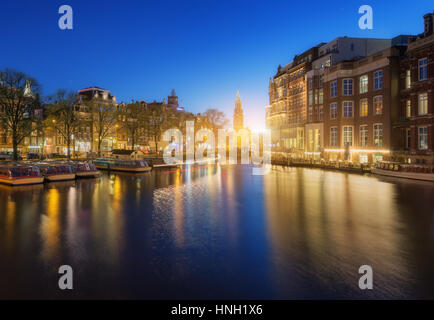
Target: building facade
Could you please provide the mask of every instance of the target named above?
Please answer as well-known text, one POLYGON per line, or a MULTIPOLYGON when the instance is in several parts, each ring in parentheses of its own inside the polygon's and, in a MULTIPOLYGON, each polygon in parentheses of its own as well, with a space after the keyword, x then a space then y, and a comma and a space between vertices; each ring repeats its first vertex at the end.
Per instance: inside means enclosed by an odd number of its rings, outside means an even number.
POLYGON ((397 110, 399 115, 398 119, 393 123, 394 130, 394 134, 397 140, 397 147, 394 153, 396 160, 419 164, 434 164, 434 91, 434 36, 433 29, 434 13, 429 13, 424 16, 424 32, 421 34, 410 39, 405 58, 401 61, 400 78, 400 108, 397 110))
POLYGON ((298 56, 295 56, 292 62, 283 67, 279 66, 276 75, 269 81, 269 104, 266 108, 266 127, 270 130, 272 146, 272 151, 289 153, 294 157, 299 157, 304 155, 306 114, 307 104, 307 86, 305 76, 307 72, 311 70, 312 61, 316 59, 318 55, 318 46, 310 49, 298 56))
POLYGON ((322 43, 298 56, 289 64, 283 67, 279 67, 277 73, 269 84, 269 104, 266 108, 266 126, 270 130, 272 139, 272 151, 277 153, 282 152, 294 158, 319 159, 324 157, 325 140, 324 117, 325 108, 324 75, 328 69, 342 61, 352 60, 367 56, 391 46, 392 40, 388 39, 374 39, 339 37, 328 43, 322 43))
POLYGON ((344 160, 364 163, 382 160, 389 160, 393 144, 391 122, 395 118, 399 103, 399 62, 405 48, 397 46, 386 49, 364 58, 353 61, 344 61, 325 70, 324 81, 324 151, 323 158, 327 160, 344 160))

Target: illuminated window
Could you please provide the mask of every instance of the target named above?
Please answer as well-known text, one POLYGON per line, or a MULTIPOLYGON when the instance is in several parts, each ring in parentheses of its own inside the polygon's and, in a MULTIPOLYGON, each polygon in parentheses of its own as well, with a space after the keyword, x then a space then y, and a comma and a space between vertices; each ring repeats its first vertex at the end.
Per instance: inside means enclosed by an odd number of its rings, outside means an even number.
POLYGON ((406 89, 412 88, 411 87, 411 71, 409 68, 406 72, 406 78, 405 83, 406 89))
POLYGON ((374 111, 375 115, 381 115, 383 112, 383 96, 375 96, 373 99, 374 111))
POLYGON ((360 94, 368 92, 368 75, 364 75, 360 77, 360 94))
POLYGON ((374 90, 378 90, 383 88, 383 74, 382 70, 381 70, 374 72, 374 90))
POLYGON ((330 119, 332 119, 332 120, 337 118, 338 110, 337 103, 331 103, 330 106, 330 119))
POLYGON ((364 117, 368 116, 368 99, 361 99, 360 102, 360 117, 364 117))
POLYGON ((364 125, 360 126, 360 146, 362 147, 366 147, 368 144, 368 127, 367 125, 364 125))
POLYGON ((352 95, 353 93, 353 80, 351 79, 344 79, 343 82, 343 95, 345 96, 352 95))
POLYGON ((330 146, 335 147, 337 146, 338 142, 338 128, 336 127, 331 127, 330 130, 330 146))
POLYGON ((343 142, 344 146, 349 145, 347 146, 352 146, 353 142, 353 127, 351 126, 344 126, 343 129, 343 142))
POLYGON ((313 104, 313 93, 311 89, 308 93, 308 104, 311 105, 313 104))
POLYGON ((344 101, 343 104, 343 117, 345 118, 349 118, 353 117, 353 102, 351 101, 344 101))
POLYGON ((375 124, 374 127, 374 145, 378 147, 382 147, 383 143, 383 128, 382 124, 375 124))
POLYGON ((418 63, 419 71, 419 80, 426 80, 428 77, 428 69, 427 58, 422 58, 424 59, 420 59, 418 63))
POLYGON ((427 93, 421 93, 423 94, 419 94, 418 100, 419 98, 418 113, 420 115, 426 115, 428 112, 428 97, 427 93))
POLYGON ((428 127, 420 127, 418 128, 419 138, 419 148, 420 150, 424 150, 428 149, 428 127))
POLYGON ((319 92, 319 104, 322 104, 323 102, 323 89, 320 89, 319 92))
POLYGON ((406 117, 409 118, 411 117, 411 100, 407 100, 406 103, 406 117))

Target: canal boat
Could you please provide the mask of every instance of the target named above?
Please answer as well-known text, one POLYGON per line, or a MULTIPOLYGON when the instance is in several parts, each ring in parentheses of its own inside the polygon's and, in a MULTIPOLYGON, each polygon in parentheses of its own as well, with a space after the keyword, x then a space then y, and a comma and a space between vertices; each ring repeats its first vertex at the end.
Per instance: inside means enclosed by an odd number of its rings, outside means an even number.
POLYGON ((74 180, 76 176, 71 165, 67 164, 59 163, 38 163, 34 165, 36 165, 40 170, 44 177, 46 182, 61 181, 74 180))
POLYGON ((34 166, 28 166, 15 163, 16 164, 11 164, 5 165, 0 167, 0 183, 1 183, 13 186, 24 185, 38 184, 43 183, 44 177, 38 168, 34 166))
POLYGON ((70 162, 71 165, 76 176, 76 178, 94 178, 99 177, 101 173, 92 162, 70 162))
POLYGON ((387 162, 380 162, 370 171, 374 174, 385 176, 403 178, 417 180, 430 181, 434 182, 434 167, 417 166, 413 165, 399 163, 387 162))
POLYGON ((98 159, 94 161, 95 167, 102 170, 117 171, 128 172, 139 173, 151 171, 153 167, 150 167, 146 161, 142 160, 125 160, 106 158, 101 158, 103 159, 98 159))

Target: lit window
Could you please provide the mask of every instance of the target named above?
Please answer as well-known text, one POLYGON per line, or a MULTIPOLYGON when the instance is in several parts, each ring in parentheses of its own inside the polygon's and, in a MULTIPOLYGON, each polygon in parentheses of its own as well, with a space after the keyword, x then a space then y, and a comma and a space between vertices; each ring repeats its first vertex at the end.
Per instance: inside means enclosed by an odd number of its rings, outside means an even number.
POLYGON ((382 147, 383 143, 383 128, 382 124, 375 124, 374 127, 374 145, 378 147, 382 147))
POLYGON ((323 89, 320 89, 319 92, 319 104, 322 104, 323 102, 323 89))
POLYGON ((380 70, 374 73, 374 90, 378 90, 383 88, 383 74, 382 70, 380 70))
POLYGON ((428 97, 427 93, 421 93, 423 94, 419 94, 418 113, 420 115, 426 115, 428 112, 428 97))
POLYGON ((352 146, 353 138, 353 127, 351 126, 344 126, 343 129, 343 142, 344 146, 352 146))
POLYGON ((330 130, 330 146, 335 147, 337 146, 338 142, 338 128, 336 127, 331 127, 330 130))
POLYGON ((420 150, 424 150, 428 149, 428 128, 426 127, 420 127, 418 128, 419 136, 419 148, 420 150))
POLYGON ((367 125, 364 125, 360 126, 360 146, 362 147, 366 147, 368 144, 368 127, 367 125))
POLYGON ((311 105, 313 104, 313 93, 311 89, 308 93, 308 104, 311 105))
POLYGON ((330 97, 337 97, 337 81, 332 81, 330 84, 330 97))
POLYGON ((344 79, 343 82, 343 95, 348 96, 353 94, 353 80, 351 79, 344 79))
POLYGON ((427 58, 422 58, 424 59, 420 59, 418 64, 419 70, 419 80, 426 80, 428 77, 428 66, 427 62, 428 62, 427 58))
POLYGON ((375 96, 373 99, 374 111, 375 115, 381 115, 383 112, 383 96, 375 96))
POLYGON ((361 99, 360 102, 360 117, 364 117, 368 116, 368 99, 361 99))
POLYGON ((353 117, 353 102, 351 101, 344 101, 343 104, 343 117, 345 118, 349 118, 353 117))
POLYGON ((406 85, 406 89, 412 88, 411 87, 411 71, 409 68, 406 72, 406 79, 405 83, 406 85))
POLYGON ((368 92, 368 75, 364 75, 360 77, 360 94, 368 92))
POLYGON ((407 100, 406 105, 406 117, 409 118, 411 117, 411 100, 407 100))
POLYGON ((314 98, 315 104, 318 104, 318 90, 315 90, 314 98))
POLYGON ((332 120, 337 118, 338 109, 337 104, 338 103, 331 103, 330 106, 330 119, 332 119, 332 120))

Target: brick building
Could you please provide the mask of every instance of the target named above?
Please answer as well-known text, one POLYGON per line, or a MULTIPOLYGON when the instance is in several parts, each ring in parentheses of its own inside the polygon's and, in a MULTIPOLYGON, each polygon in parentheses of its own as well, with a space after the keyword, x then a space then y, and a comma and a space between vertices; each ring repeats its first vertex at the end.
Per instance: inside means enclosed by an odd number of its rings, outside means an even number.
POLYGON ((342 160, 355 161, 364 163, 390 159, 391 149, 393 145, 391 123, 397 116, 396 112, 399 104, 399 61, 406 47, 402 46, 395 46, 358 60, 342 62, 326 70, 324 78, 325 91, 324 96, 324 145, 324 158, 328 160, 342 160))
POLYGON ((393 124, 397 145, 394 155, 397 160, 413 163, 428 164, 434 164, 434 134, 433 130, 434 120, 434 38, 433 27, 434 13, 429 13, 424 16, 424 32, 421 34, 410 39, 405 58, 401 61, 400 84, 400 106, 398 110, 399 116, 393 124))

